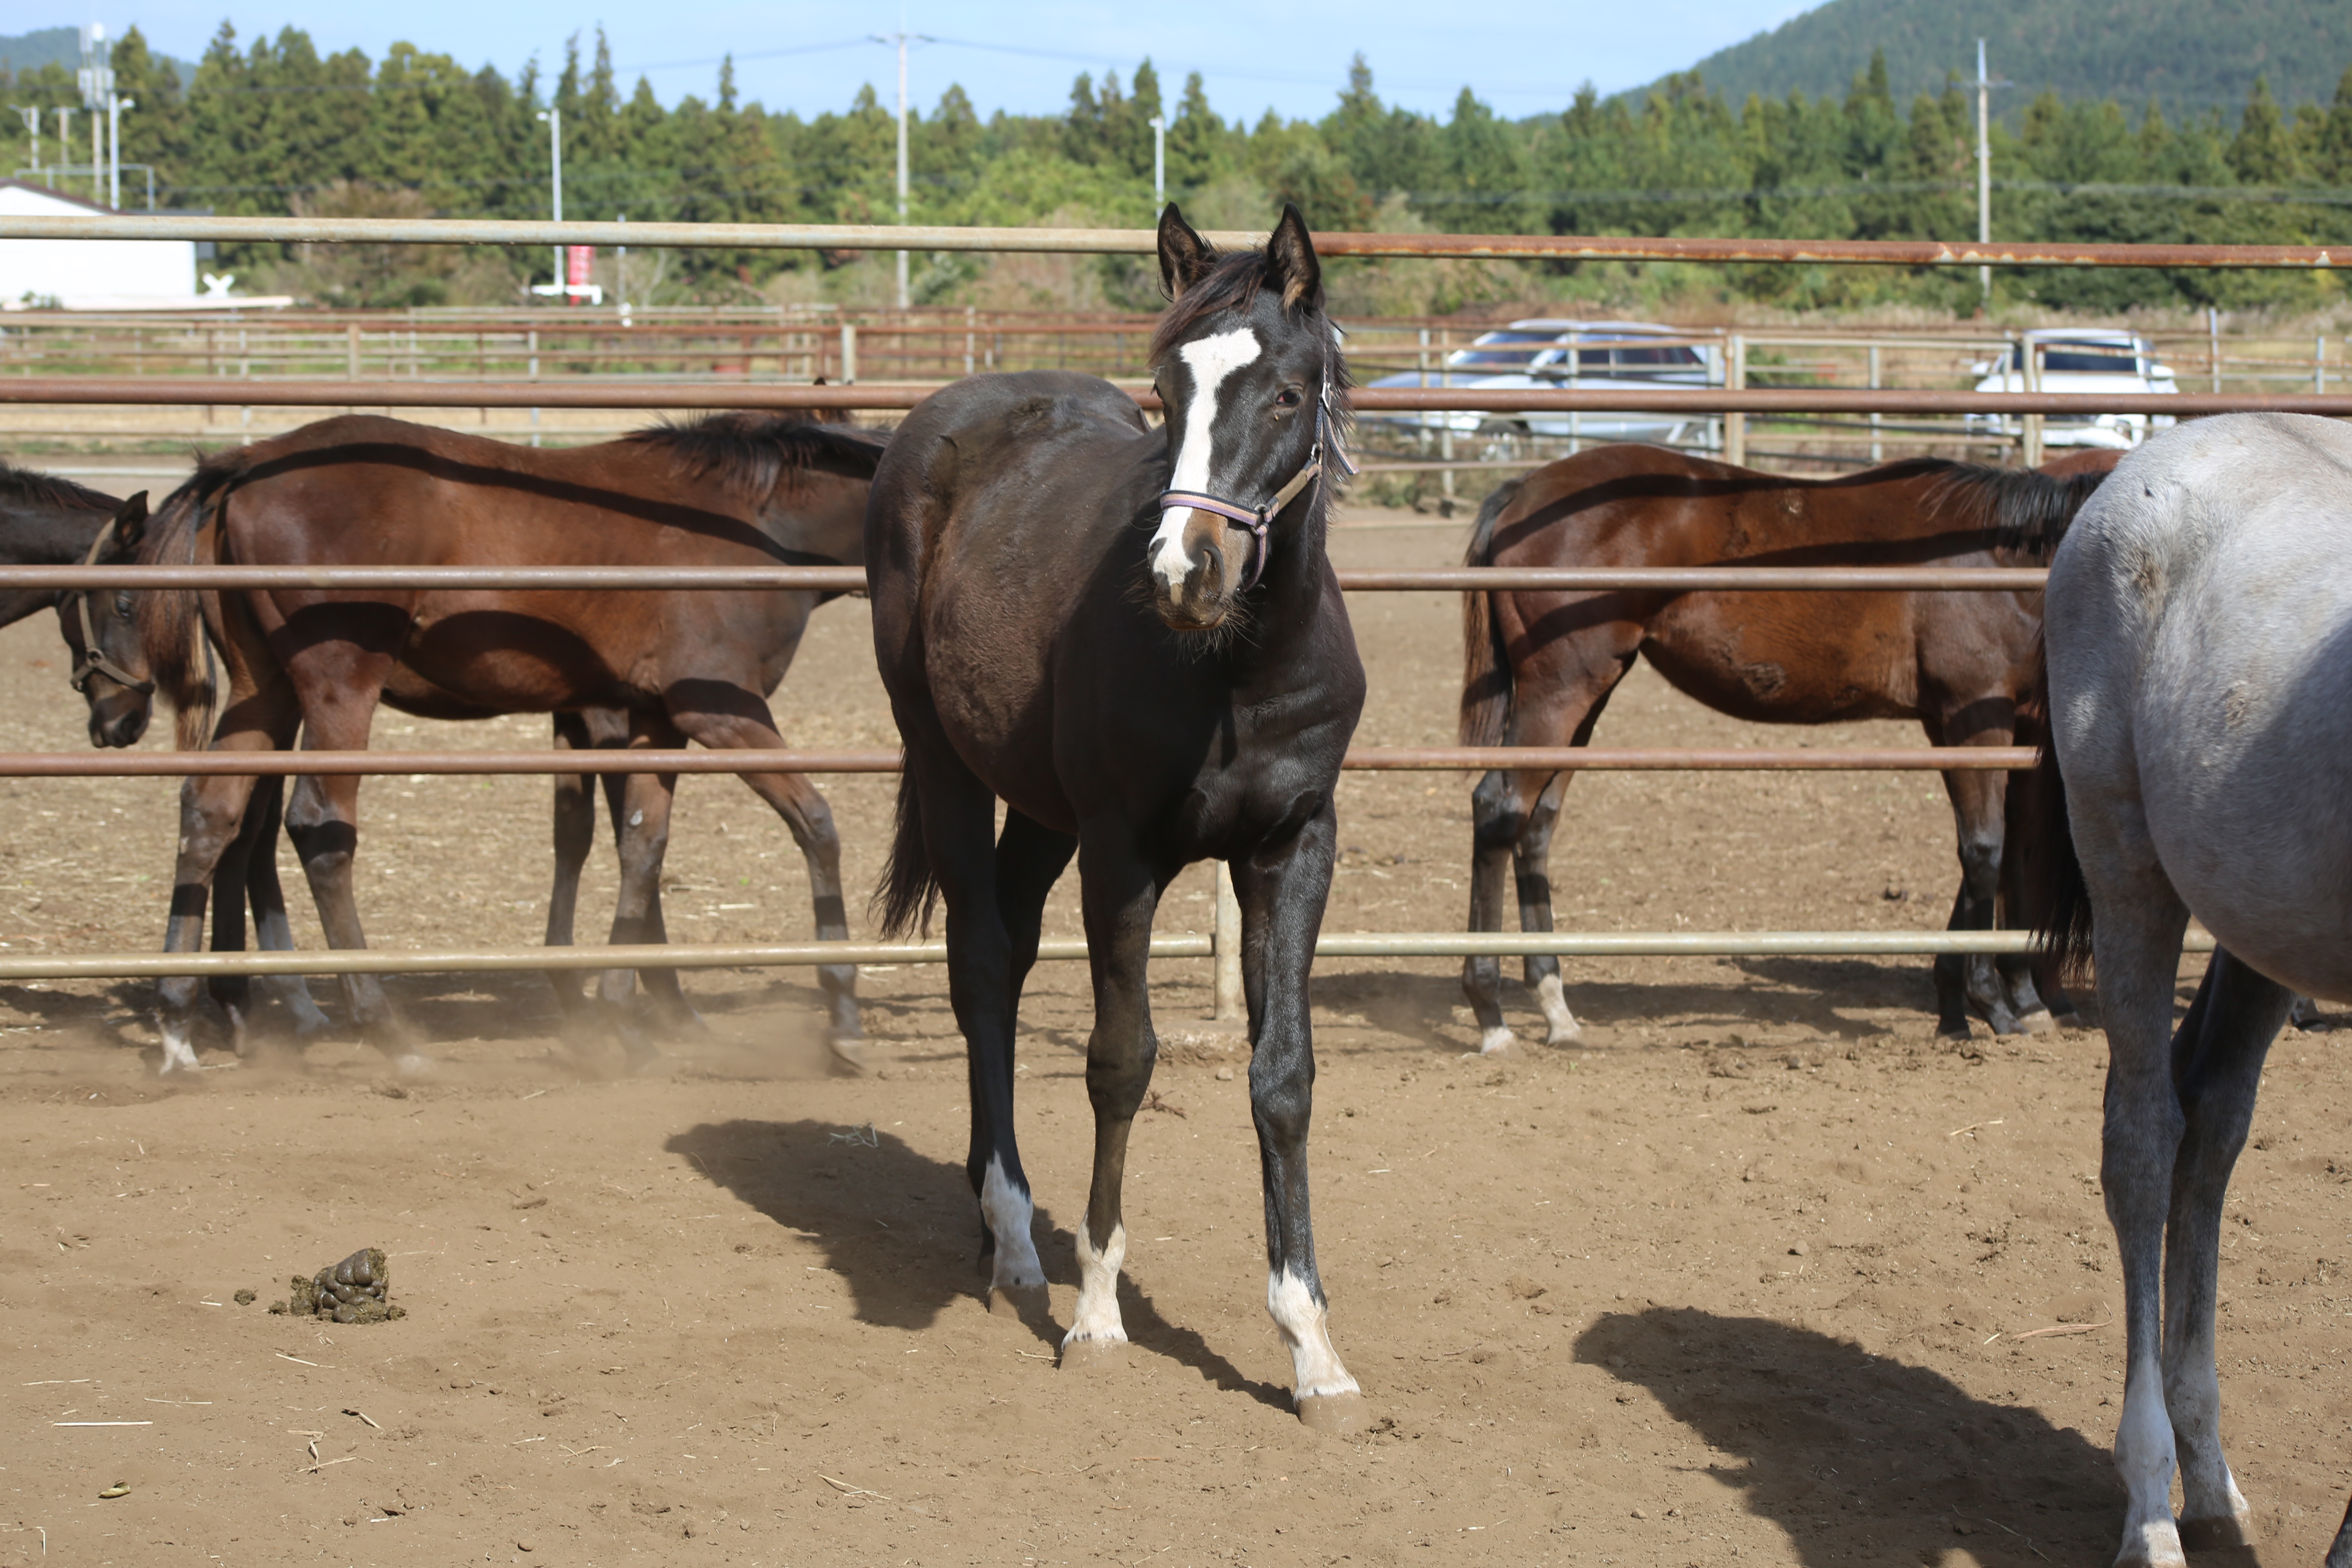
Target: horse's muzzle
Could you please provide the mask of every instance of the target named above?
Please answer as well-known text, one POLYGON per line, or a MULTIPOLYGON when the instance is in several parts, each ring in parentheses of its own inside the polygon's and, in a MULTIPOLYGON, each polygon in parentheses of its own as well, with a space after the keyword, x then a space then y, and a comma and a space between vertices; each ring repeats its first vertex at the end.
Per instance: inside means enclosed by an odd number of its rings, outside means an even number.
POLYGON ((134 693, 123 692, 91 705, 89 720, 89 735, 94 747, 118 749, 133 746, 144 736, 152 717, 152 703, 134 693))
POLYGON ((1206 632, 1220 627, 1233 609, 1254 542, 1246 532, 1231 527, 1212 513, 1193 512, 1177 542, 1181 553, 1164 548, 1151 562, 1150 577, 1154 608, 1167 626, 1181 632, 1206 632))

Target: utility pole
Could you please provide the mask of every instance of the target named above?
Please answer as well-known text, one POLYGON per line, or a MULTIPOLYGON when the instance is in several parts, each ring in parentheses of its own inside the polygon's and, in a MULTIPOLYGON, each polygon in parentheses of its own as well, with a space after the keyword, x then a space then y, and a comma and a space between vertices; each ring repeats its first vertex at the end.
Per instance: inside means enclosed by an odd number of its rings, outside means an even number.
POLYGON ((120 145, 120 121, 121 111, 136 108, 135 100, 120 98, 110 91, 108 102, 109 115, 108 142, 109 146, 108 180, 109 205, 117 211, 121 209, 120 176, 121 168, 120 145))
POLYGON ((70 121, 76 110, 69 107, 59 107, 53 110, 59 121, 58 138, 60 148, 60 162, 57 168, 58 172, 52 181, 52 189, 62 189, 54 182, 63 177, 62 171, 69 165, 72 150, 70 121))
POLYGON ((100 115, 108 110, 114 82, 103 24, 90 23, 80 28, 81 67, 78 73, 78 84, 90 118, 92 197, 97 201, 106 196, 105 164, 101 145, 102 127, 100 115))
POLYGON ((1164 115, 1154 115, 1149 122, 1154 133, 1154 212, 1164 209, 1166 200, 1165 192, 1165 142, 1166 121, 1164 115))
MULTIPOLYGON (((2011 85, 2005 81, 1994 81, 1988 77, 1985 39, 1977 39, 1978 150, 1979 244, 1990 245, 1990 174, 1989 133, 1989 98, 1990 90, 2011 85)), ((1979 268, 1980 292, 1984 308, 1989 311, 1991 289, 1991 268, 1988 264, 1979 268)))
POLYGON ((41 110, 38 106, 10 105, 11 110, 17 113, 26 128, 30 141, 30 158, 33 174, 37 179, 40 177, 41 168, 39 153, 41 110))
MULTIPOLYGON (((560 224, 563 219, 560 108, 551 106, 536 117, 550 125, 551 136, 551 216, 554 222, 560 224)), ((553 281, 555 297, 562 300, 567 279, 565 249, 560 239, 553 247, 553 281)))
MULTIPOLYGON (((903 16, 901 28, 894 34, 869 36, 873 41, 895 46, 897 53, 897 101, 896 206, 898 224, 906 226, 909 212, 908 98, 908 47, 911 42, 933 42, 928 36, 909 34, 905 28, 903 16)), ((905 310, 910 305, 908 252, 900 248, 896 254, 896 297, 898 309, 905 310)))

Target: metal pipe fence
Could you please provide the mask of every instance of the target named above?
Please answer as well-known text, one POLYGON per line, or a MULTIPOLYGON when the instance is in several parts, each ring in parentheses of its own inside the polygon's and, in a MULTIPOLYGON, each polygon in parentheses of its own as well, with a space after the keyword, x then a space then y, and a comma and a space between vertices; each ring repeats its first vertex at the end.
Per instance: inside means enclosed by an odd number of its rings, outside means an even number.
MULTIPOLYGON (((692 225, 106 216, 68 218, 0 217, 0 237, 672 247, 1150 254, 1151 230, 1022 230, 868 226, 692 225)), ((235 378, 0 377, 0 402, 63 404, 599 408, 911 408, 932 386, 818 387, 754 383, 673 385, 364 380, 294 384, 235 378)), ((1904 266, 2334 268, 2330 253, 2315 247, 2023 245, 1459 235, 1326 235, 1317 244, 1325 256, 1508 258, 1904 266)), ((1727 388, 1362 389, 1358 410, 1496 413, 1651 411, 1715 414, 2203 414, 2252 407, 2352 416, 2352 396, 2313 395, 2113 396, 1809 387, 1748 388, 1738 374, 1727 388)), ((938 961, 943 943, 815 943, 253 954, 0 954, 0 978, 721 967, 938 961)), ((0 775, 26 777, 218 773, 738 772, 747 768, 885 773, 897 765, 890 752, 315 752, 14 756, 0 758, 0 775)), ((2030 936, 2016 931, 1325 933, 1320 956, 1865 954, 2026 952, 2030 936)), ((393 586, 556 587, 794 587, 841 593, 863 585, 856 569, 767 568, 706 574, 556 567, 497 574, 408 568, 93 568, 15 569, 0 578, 26 586, 384 588, 393 586)), ((1524 572, 1467 569, 1341 574, 1355 590, 1692 591, 2038 591, 2043 573, 1994 569, 1848 568, 1524 572)), ((2032 763, 2027 748, 1661 750, 1360 747, 1348 760, 1354 769, 2013 769, 2032 763)), ((1211 957, 1239 939, 1221 917, 1216 936, 1155 939, 1155 956, 1211 957)), ((1082 957, 1084 942, 1057 938, 1042 944, 1041 958, 1082 957)), ((1256 244, 1256 234, 1214 234, 1220 247, 1256 244)))
MULTIPOLYGON (((55 217, 0 216, 0 239, 180 239, 240 243, 385 243, 661 248, 778 249, 1154 255, 1158 248, 1155 230, 863 225, 791 225, 465 219, 384 219, 155 214, 55 217)), ((1944 267, 2079 268, 2111 267, 2328 270, 2341 265, 2341 253, 2315 246, 2084 244, 2063 242, 1851 241, 1684 237, 1328 233, 1314 237, 1321 257, 1506 258, 1944 267)), ((1257 231, 1211 231, 1202 237, 1220 248, 1255 247, 1265 237, 1257 231)))

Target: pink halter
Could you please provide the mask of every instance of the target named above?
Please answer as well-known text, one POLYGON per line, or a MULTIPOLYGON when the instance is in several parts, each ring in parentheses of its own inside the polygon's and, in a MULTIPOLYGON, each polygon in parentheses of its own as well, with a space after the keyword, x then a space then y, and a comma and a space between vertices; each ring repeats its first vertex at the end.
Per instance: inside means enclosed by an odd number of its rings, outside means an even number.
POLYGON ((1269 522, 1323 473, 1327 447, 1330 461, 1345 477, 1351 477, 1358 471, 1332 433, 1329 418, 1329 387, 1327 374, 1317 404, 1316 436, 1306 464, 1261 508, 1252 509, 1207 492, 1170 489, 1161 493, 1157 505, 1161 512, 1185 509, 1208 511, 1241 525, 1252 533, 1256 545, 1242 591, 1247 592, 1262 576, 1270 555, 1269 522))

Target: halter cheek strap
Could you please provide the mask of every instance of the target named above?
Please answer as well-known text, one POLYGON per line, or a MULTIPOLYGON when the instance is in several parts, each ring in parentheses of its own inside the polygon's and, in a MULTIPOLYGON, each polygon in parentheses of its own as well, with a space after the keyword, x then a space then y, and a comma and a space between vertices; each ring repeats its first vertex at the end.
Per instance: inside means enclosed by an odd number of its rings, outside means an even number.
POLYGON ((1241 591, 1247 592, 1261 578, 1270 557, 1270 522, 1324 472, 1326 458, 1345 477, 1353 477, 1357 469, 1333 434, 1329 416, 1329 385, 1326 376, 1316 407, 1316 436, 1306 463, 1264 506, 1253 509, 1208 492, 1170 489, 1161 493, 1157 503, 1161 513, 1186 509, 1211 512, 1240 525, 1252 533, 1256 545, 1241 591))
MULTIPOLYGON (((156 686, 152 679, 141 679, 110 658, 100 647, 89 605, 91 589, 74 590, 84 648, 68 680, 73 690, 86 694, 91 675, 102 674, 114 682, 142 696, 152 697, 156 686)), ((119 519, 110 518, 100 531, 84 560, 84 565, 96 565, 116 534, 119 519)))

